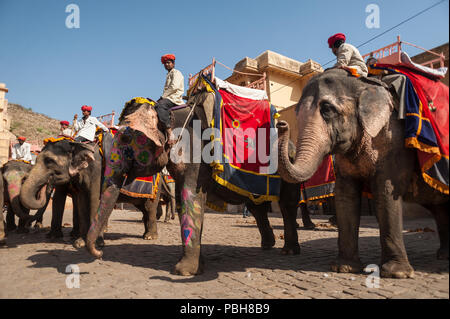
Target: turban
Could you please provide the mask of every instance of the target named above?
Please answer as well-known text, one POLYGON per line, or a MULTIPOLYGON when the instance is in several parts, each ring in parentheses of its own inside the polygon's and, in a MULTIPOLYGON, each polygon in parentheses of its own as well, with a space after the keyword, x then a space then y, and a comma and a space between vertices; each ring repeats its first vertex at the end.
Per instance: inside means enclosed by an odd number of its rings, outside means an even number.
POLYGON ((26 139, 26 137, 22 136, 17 137, 18 141, 19 140, 25 141, 26 139))
POLYGON ((175 61, 175 56, 172 54, 165 54, 167 55, 163 55, 161 58, 161 62, 163 65, 166 61, 170 60, 175 61))
POLYGON ((60 124, 63 125, 68 125, 71 124, 67 121, 60 121, 60 124))
POLYGON ((328 39, 329 48, 332 48, 334 44, 337 40, 343 40, 345 43, 346 38, 344 34, 342 33, 338 33, 332 36, 328 39))
POLYGON ((92 111, 92 107, 91 106, 83 105, 81 108, 82 111, 92 111))

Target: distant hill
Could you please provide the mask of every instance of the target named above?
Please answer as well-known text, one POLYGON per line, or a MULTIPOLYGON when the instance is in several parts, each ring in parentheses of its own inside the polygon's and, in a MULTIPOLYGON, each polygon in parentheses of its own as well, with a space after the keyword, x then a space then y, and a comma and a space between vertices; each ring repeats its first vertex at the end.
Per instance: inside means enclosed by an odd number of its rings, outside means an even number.
POLYGON ((8 108, 7 112, 11 119, 10 132, 16 136, 25 136, 30 144, 36 144, 42 146, 45 138, 59 135, 60 123, 59 125, 60 120, 51 118, 43 114, 37 113, 18 104, 8 103, 8 108))

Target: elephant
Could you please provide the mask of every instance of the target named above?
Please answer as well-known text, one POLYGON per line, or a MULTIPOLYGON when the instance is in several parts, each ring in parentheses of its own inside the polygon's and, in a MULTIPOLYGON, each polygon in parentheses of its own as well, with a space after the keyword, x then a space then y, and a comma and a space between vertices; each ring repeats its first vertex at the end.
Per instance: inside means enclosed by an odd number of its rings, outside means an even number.
POLYGON ((5 224, 3 216, 4 198, 4 189, 3 176, 1 170, 0 171, 0 246, 5 245, 6 243, 5 224))
MULTIPOLYGON (((255 218, 261 237, 261 245, 263 249, 269 249, 275 245, 275 237, 267 216, 271 202, 264 202, 258 205, 245 196, 236 193, 214 182, 211 177, 212 169, 210 165, 203 162, 195 163, 191 158, 183 163, 175 163, 169 156, 170 148, 167 143, 161 127, 158 128, 157 116, 151 101, 140 98, 136 98, 126 103, 119 120, 120 129, 114 138, 114 142, 110 154, 106 156, 105 179, 98 213, 87 237, 87 249, 95 258, 101 258, 103 252, 95 248, 95 240, 107 222, 120 191, 123 180, 123 175, 134 176, 149 175, 161 171, 165 165, 176 183, 176 201, 179 206, 178 215, 181 227, 181 235, 183 254, 180 260, 174 267, 174 273, 181 275, 194 275, 202 273, 204 266, 201 250, 201 240, 206 196, 212 194, 230 204, 239 205, 244 203, 255 218)), ((300 254, 296 225, 296 217, 297 205, 300 194, 300 184, 282 183, 280 194, 280 206, 283 217, 285 245, 282 249, 282 254, 300 254)), ((191 113, 191 108, 179 108, 172 111, 172 128, 181 128, 187 123, 186 129, 191 140, 190 146, 192 155, 192 141, 194 134, 192 119, 200 119, 202 124, 202 129, 207 128, 204 110, 212 107, 213 99, 210 92, 203 90, 191 95, 187 103, 191 105, 197 105, 196 112, 191 113)))
POLYGON ((176 211, 175 188, 175 182, 169 182, 165 179, 168 178, 169 174, 164 169, 161 173, 161 180, 160 199, 160 203, 159 203, 156 217, 158 221, 163 214, 163 210, 162 206, 163 202, 165 206, 165 215, 164 222, 168 222, 171 219, 175 218, 176 211))
MULTIPOLYGON (((43 203, 37 195, 40 189, 51 185, 55 187, 55 192, 53 198, 51 230, 46 236, 52 239, 63 237, 62 228, 62 221, 66 199, 69 194, 72 198, 73 204, 73 228, 71 234, 75 239, 73 244, 76 249, 85 246, 85 237, 91 224, 92 214, 96 214, 99 203, 102 174, 102 157, 98 145, 83 144, 65 139, 52 143, 47 143, 38 156, 34 166, 23 185, 20 195, 21 200, 26 207, 33 208, 39 208, 43 203)), ((121 194, 119 202, 132 204, 142 212, 145 228, 143 239, 149 240, 158 238, 156 222, 156 214, 159 197, 159 192, 156 199, 136 198, 121 194)), ((97 241, 98 245, 104 246, 103 231, 97 241)), ((105 139, 106 143, 113 138, 108 135, 105 139)), ((158 189, 162 188, 158 184, 158 189)))
POLYGON ((2 166, 2 175, 4 179, 2 181, 5 188, 3 193, 4 199, 7 206, 6 223, 6 230, 11 231, 16 229, 20 233, 29 232, 28 226, 36 219, 35 228, 42 228, 42 218, 50 198, 52 189, 50 187, 46 190, 44 206, 36 212, 34 216, 29 216, 29 209, 26 209, 21 203, 19 197, 23 181, 26 179, 32 167, 32 165, 23 161, 17 160, 10 160, 2 166), (18 229, 15 223, 15 216, 19 217, 19 222, 18 229))
POLYGON ((426 207, 434 213, 440 239, 440 247, 437 253, 438 258, 448 259, 448 220, 449 196, 439 192, 425 183, 419 171, 415 150, 404 147, 404 121, 398 120, 395 102, 389 92, 382 84, 378 85, 348 75, 343 69, 331 69, 310 79, 304 89, 296 109, 297 113, 298 133, 295 160, 292 164, 288 157, 288 147, 289 125, 284 121, 280 121, 277 125, 279 136, 279 172, 282 178, 289 182, 299 182, 307 180, 312 176, 324 157, 330 154, 335 154, 335 170, 336 174, 335 195, 335 202, 338 230, 338 257, 331 267, 334 272, 360 272, 362 268, 358 250, 358 234, 360 219, 361 194, 364 184, 369 185, 376 208, 375 214, 379 224, 381 248, 381 273, 382 277, 407 278, 414 276, 414 271, 408 260, 403 240, 402 201, 413 201, 426 207))

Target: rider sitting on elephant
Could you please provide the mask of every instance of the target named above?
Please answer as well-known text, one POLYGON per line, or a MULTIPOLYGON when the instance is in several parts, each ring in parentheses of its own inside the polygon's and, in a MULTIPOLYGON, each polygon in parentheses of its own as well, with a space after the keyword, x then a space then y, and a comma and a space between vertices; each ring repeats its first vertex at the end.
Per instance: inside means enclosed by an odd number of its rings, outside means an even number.
POLYGON ((13 146, 12 149, 12 159, 15 160, 22 160, 30 162, 32 161, 32 158, 30 150, 30 144, 25 142, 26 138, 22 136, 20 136, 16 139, 18 139, 18 143, 13 146))
POLYGON ((77 132, 75 136, 75 141, 84 142, 88 141, 90 142, 94 141, 96 129, 96 127, 100 127, 103 131, 108 132, 108 128, 104 125, 95 117, 91 116, 92 106, 83 105, 81 108, 83 114, 83 118, 79 121, 77 121, 78 115, 76 114, 74 115, 73 126, 77 132))
POLYGON ((181 72, 174 68, 175 62, 175 56, 171 54, 167 54, 161 57, 161 61, 165 68, 168 72, 166 78, 163 94, 156 104, 155 107, 159 120, 162 124, 163 128, 166 132, 169 146, 170 145, 174 144, 175 140, 171 139, 171 134, 172 132, 171 127, 170 108, 179 105, 184 104, 182 98, 184 91, 184 78, 181 72))
POLYGON ((72 137, 73 136, 73 132, 71 128, 69 128, 70 123, 69 122, 64 120, 65 121, 60 121, 61 128, 60 129, 60 136, 68 137, 72 137))
POLYGON ((333 54, 337 56, 337 62, 333 68, 342 68, 347 70, 357 77, 362 76, 367 76, 368 70, 366 65, 358 49, 349 43, 345 43, 346 38, 343 33, 337 33, 329 38, 328 41, 329 46, 332 50, 333 54))

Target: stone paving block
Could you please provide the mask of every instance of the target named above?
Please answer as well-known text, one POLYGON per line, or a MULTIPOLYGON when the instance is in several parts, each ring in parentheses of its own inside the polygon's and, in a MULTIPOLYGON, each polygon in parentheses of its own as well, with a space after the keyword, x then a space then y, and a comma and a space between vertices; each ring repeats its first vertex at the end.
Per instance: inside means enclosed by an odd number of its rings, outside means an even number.
MULTIPOLYGON (((438 246, 436 234, 419 237, 418 233, 405 233, 404 237, 409 259, 416 272, 416 278, 403 280, 380 278, 380 289, 370 289, 365 286, 366 274, 332 273, 329 265, 337 256, 337 231, 298 231, 302 251, 300 255, 288 256, 281 255, 282 241, 279 236, 282 232, 283 221, 280 215, 271 214, 269 219, 276 235, 276 245, 272 250, 264 251, 260 248, 260 236, 253 219, 243 219, 240 214, 228 213, 208 213, 205 219, 202 244, 205 261, 205 272, 198 276, 181 277, 170 273, 181 254, 179 220, 169 223, 158 222, 159 239, 152 241, 145 241, 141 238, 143 230, 140 213, 127 211, 114 211, 111 217, 102 260, 95 260, 87 254, 86 249, 77 250, 72 247, 69 237, 70 227, 62 229, 66 237, 62 240, 51 242, 45 239, 45 232, 22 235, 11 233, 8 237, 8 246, 0 249, 0 286, 9 288, 0 290, 0 298, 67 298, 71 299, 100 298, 150 298, 201 299, 206 298, 231 299, 305 299, 314 298, 324 299, 437 298, 449 298, 449 262, 435 260, 435 252, 438 246), (69 264, 79 265, 81 289, 68 289, 65 284, 66 277, 65 268, 69 264)), ((365 215, 361 224, 360 255, 363 263, 378 263, 380 258, 379 235, 378 226, 374 217, 365 215)), ((405 229, 414 229, 434 226, 432 219, 419 219, 405 222, 405 229)), ((315 216, 312 221, 326 223, 328 216, 315 216)), ((44 225, 50 225, 51 213, 44 215, 44 225)), ((64 216, 64 222, 72 223, 69 210, 64 216)))

